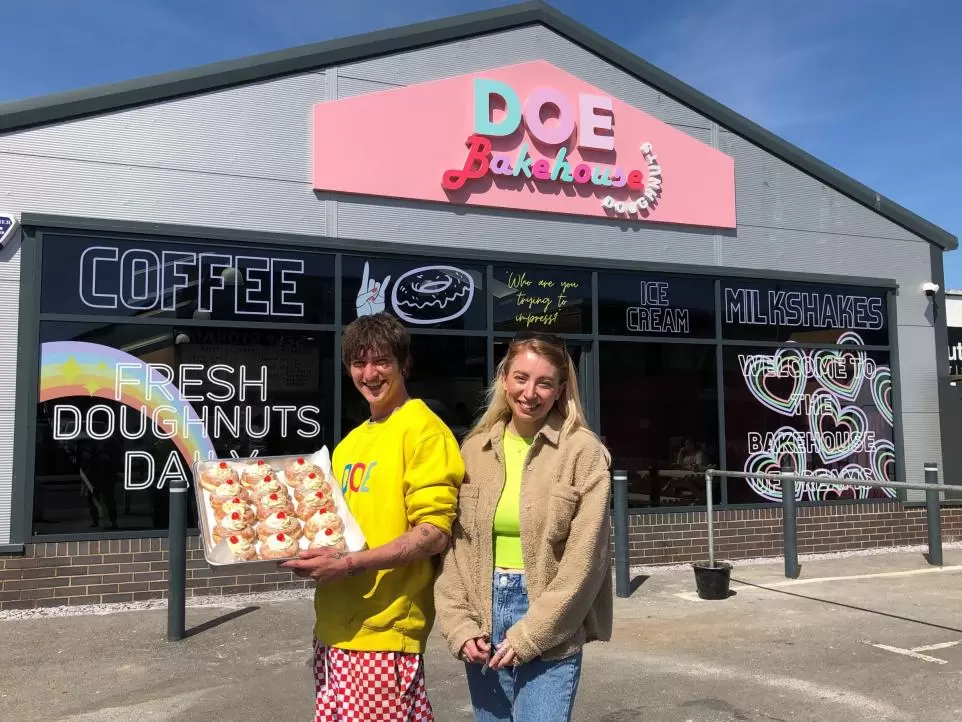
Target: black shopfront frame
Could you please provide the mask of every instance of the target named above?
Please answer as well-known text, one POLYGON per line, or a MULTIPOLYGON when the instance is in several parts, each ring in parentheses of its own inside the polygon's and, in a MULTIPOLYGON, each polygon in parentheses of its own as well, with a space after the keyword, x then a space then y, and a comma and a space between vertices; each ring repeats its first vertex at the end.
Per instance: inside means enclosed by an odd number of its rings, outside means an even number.
MULTIPOLYGON (((53 233, 104 239, 176 243, 185 241, 235 247, 245 244, 335 254, 334 316, 332 324, 296 324, 298 330, 333 331, 335 368, 340 358, 340 331, 343 327, 341 265, 343 257, 361 253, 398 258, 442 256, 486 268, 485 296, 487 329, 479 330, 409 328, 412 334, 472 336, 486 339, 488 379, 496 366, 494 343, 512 338, 514 332, 494 331, 493 296, 489 291, 496 266, 516 264, 547 268, 589 269, 591 280, 592 323, 590 332, 563 334, 567 342, 581 346, 580 381, 590 423, 597 430, 601 414, 599 393, 599 344, 609 341, 625 343, 690 344, 714 346, 716 363, 719 467, 726 468, 725 388, 723 358, 726 347, 780 348, 783 341, 735 341, 722 339, 721 288, 724 279, 743 279, 869 287, 885 295, 889 335, 886 345, 860 347, 863 351, 888 353, 892 375, 893 438, 896 452, 897 479, 905 479, 904 448, 899 391, 898 340, 895 296, 898 286, 895 280, 814 274, 785 274, 749 269, 645 263, 592 258, 544 256, 427 246, 402 246, 362 240, 254 232, 69 217, 23 214, 21 266, 11 539, 14 544, 166 536, 166 530, 32 536, 36 426, 39 374, 39 331, 41 321, 93 321, 131 324, 170 323, 162 319, 154 320, 40 313, 43 235, 53 233), (606 272, 665 274, 713 279, 715 298, 715 336, 710 338, 667 338, 656 336, 622 336, 599 333, 598 277, 606 272)), ((333 374, 334 437, 339 439, 345 430, 341 428, 342 373, 333 374)), ((703 511, 703 506, 632 508, 633 515, 703 511)), ((733 509, 771 508, 771 503, 727 505, 727 484, 721 483, 721 505, 733 509)), ((861 500, 834 500, 817 502, 799 502, 803 505, 858 504, 861 500)), ((798 348, 838 349, 849 348, 825 343, 797 344, 798 348)), ((177 326, 208 325, 203 320, 177 319, 177 326)), ((249 326, 243 321, 222 323, 224 328, 249 326)), ((892 502, 905 501, 901 490, 892 502)))

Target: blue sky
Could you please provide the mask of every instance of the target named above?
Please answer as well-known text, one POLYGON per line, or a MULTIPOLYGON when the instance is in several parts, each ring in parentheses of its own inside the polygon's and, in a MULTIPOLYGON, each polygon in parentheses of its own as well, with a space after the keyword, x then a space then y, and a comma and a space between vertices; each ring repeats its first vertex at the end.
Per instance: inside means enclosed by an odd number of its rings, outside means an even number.
MULTIPOLYGON (((957 123, 962 114, 962 46, 956 35, 962 24, 962 3, 952 0, 810 0, 806 2, 755 0, 678 0, 671 2, 552 0, 554 7, 955 235, 962 236, 962 136, 957 123)), ((512 3, 506 0, 183 0, 11 0, 3 4, 5 39, 0 66, 0 102, 109 82, 512 3)), ((962 288, 962 251, 946 255, 947 287, 962 288)))

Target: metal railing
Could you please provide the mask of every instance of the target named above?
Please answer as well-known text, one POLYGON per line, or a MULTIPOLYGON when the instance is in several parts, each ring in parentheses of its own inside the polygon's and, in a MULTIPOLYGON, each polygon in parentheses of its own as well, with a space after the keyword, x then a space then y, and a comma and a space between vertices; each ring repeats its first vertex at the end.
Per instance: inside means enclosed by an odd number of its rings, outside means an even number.
MULTIPOLYGON (((797 579, 800 571, 797 547, 797 512, 795 490, 797 484, 818 484, 833 483, 828 478, 811 475, 795 475, 785 472, 774 474, 752 473, 710 469, 705 471, 708 554, 709 566, 715 565, 713 502, 712 480, 716 477, 747 479, 762 479, 781 483, 783 513, 782 518, 785 567, 785 576, 797 579)), ((928 562, 935 566, 942 566, 940 502, 939 493, 949 491, 959 492, 962 488, 938 483, 938 465, 930 463, 923 465, 925 483, 881 482, 859 479, 844 479, 844 486, 917 490, 926 491, 926 511, 928 542, 928 562)), ((613 475, 613 515, 615 558, 616 595, 621 598, 630 596, 630 572, 628 540, 627 470, 614 470, 613 475)))
MULTIPOLYGON (((183 481, 171 480, 169 487, 170 498, 168 534, 168 615, 167 636, 169 641, 179 641, 185 637, 186 587, 186 536, 187 484, 183 481)), ((705 471, 708 551, 709 566, 715 563, 712 479, 718 477, 780 481, 782 492, 785 576, 796 579, 799 573, 795 484, 827 483, 825 477, 792 475, 787 473, 763 474, 710 469, 705 471)), ((938 484, 938 467, 934 464, 924 464, 925 483, 881 482, 845 478, 845 485, 918 490, 926 491, 929 564, 942 566, 941 524, 939 493, 945 491, 960 491, 960 487, 938 484)), ((616 595, 621 598, 630 596, 630 564, 629 560, 627 470, 614 470, 613 475, 613 515, 615 557, 616 595)))
MULTIPOLYGON (((709 566, 714 566, 714 549, 712 479, 718 477, 749 479, 760 479, 780 482, 783 512, 783 533, 785 576, 793 579, 798 577, 800 571, 797 548, 797 515, 795 489, 796 483, 811 484, 829 484, 826 477, 788 474, 786 469, 777 474, 751 473, 709 469, 705 471, 709 566)), ((925 483, 919 484, 903 482, 883 482, 860 479, 844 479, 844 486, 917 490, 926 492, 927 523, 929 551, 928 560, 931 565, 942 566, 941 520, 939 492, 958 491, 958 488, 938 483, 938 466, 933 463, 927 463, 923 465, 925 483)))

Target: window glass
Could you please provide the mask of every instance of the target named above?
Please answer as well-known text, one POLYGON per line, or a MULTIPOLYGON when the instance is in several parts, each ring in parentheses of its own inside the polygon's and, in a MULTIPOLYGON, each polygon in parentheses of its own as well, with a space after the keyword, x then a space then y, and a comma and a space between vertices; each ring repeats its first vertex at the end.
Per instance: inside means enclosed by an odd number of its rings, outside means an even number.
POLYGON ((386 311, 395 315, 408 327, 437 327, 470 330, 483 330, 487 329, 484 287, 485 268, 457 262, 419 258, 399 259, 374 256, 344 256, 342 269, 343 287, 343 319, 345 324, 361 316, 386 311))
POLYGON ((888 345, 888 314, 886 291, 849 286, 832 286, 779 281, 723 280, 721 286, 721 307, 723 335, 727 339, 829 344, 844 343, 888 345))
MULTIPOLYGON (((80 533, 93 529, 135 531, 167 528, 167 485, 171 478, 190 477, 190 466, 196 458, 307 453, 335 443, 332 426, 333 334, 327 333, 164 326, 42 322, 41 327, 41 377, 36 439, 34 534, 80 533)), ((193 495, 189 493, 191 524, 197 524, 193 495)))
POLYGON ((198 319, 216 321, 246 321, 252 323, 333 323, 333 255, 297 252, 291 249, 204 244, 118 240, 44 233, 40 311, 44 313, 79 314, 139 318, 198 319))
POLYGON ((600 432, 612 455, 612 468, 628 470, 629 502, 631 506, 684 506, 705 504, 704 470, 718 465, 718 431, 715 350, 713 346, 619 342, 600 342, 600 432))
MULTIPOLYGON (((486 340, 480 337, 436 336, 416 334, 411 337, 411 370, 406 385, 410 397, 422 399, 448 426, 460 442, 483 407, 486 388, 486 340)), ((342 399, 342 432, 345 436, 349 431, 370 418, 369 405, 355 387, 349 374, 344 372, 342 399)))
POLYGON ((712 279, 656 274, 606 274, 599 274, 598 285, 599 315, 599 330, 602 335, 714 338, 715 334, 714 299, 714 283, 712 279))
POLYGON ((557 333, 592 333, 591 274, 568 269, 559 269, 534 266, 495 266, 494 271, 494 283, 492 288, 494 312, 494 327, 496 331, 536 330, 557 333))
MULTIPOLYGON (((724 357, 726 442, 728 468, 748 472, 777 473, 783 461, 800 474, 815 474, 825 480, 798 489, 799 499, 808 501, 895 496, 895 491, 847 485, 845 479, 860 479, 897 481, 893 428, 892 377, 888 354, 878 352, 799 349, 788 344, 781 348, 727 348, 724 357)), ((774 481, 729 479, 728 483, 729 504, 781 501, 780 485, 774 481)))

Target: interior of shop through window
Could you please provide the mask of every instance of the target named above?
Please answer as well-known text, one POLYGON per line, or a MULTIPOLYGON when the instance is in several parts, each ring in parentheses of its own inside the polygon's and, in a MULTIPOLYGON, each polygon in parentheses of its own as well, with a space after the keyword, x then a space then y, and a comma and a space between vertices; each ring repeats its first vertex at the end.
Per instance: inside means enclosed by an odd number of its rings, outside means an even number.
POLYGON ((628 472, 629 503, 633 506, 685 506, 706 504, 704 470, 719 465, 717 397, 714 346, 603 341, 600 345, 600 432, 613 456, 613 464, 628 472))
MULTIPOLYGON (((825 481, 803 488, 803 501, 822 502, 893 494, 855 491, 845 480, 868 478, 896 480, 895 420, 886 290, 807 283, 730 279, 640 271, 609 272, 536 264, 495 264, 399 255, 342 255, 340 279, 334 276, 336 252, 263 246, 232 254, 223 244, 58 234, 43 237, 39 399, 35 429, 32 528, 36 536, 104 531, 156 531, 167 527, 166 478, 188 471, 194 452, 215 456, 305 453, 328 447, 369 416, 366 404, 335 353, 336 335, 357 317, 385 310, 411 330, 413 361, 408 385, 462 440, 482 410, 490 375, 518 330, 559 333, 578 370, 584 408, 612 453, 613 466, 629 472, 629 502, 634 509, 703 506, 705 468, 770 471, 786 460, 825 481), (335 315, 336 285, 343 303, 335 315)), ((777 503, 779 490, 760 484, 717 480, 715 502, 754 504, 777 503)))

